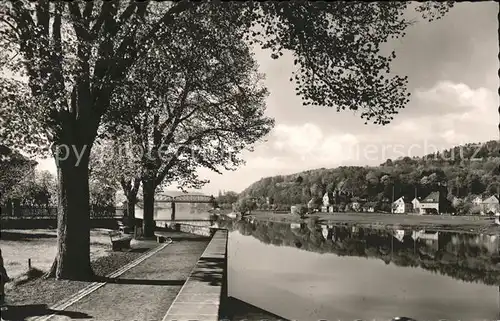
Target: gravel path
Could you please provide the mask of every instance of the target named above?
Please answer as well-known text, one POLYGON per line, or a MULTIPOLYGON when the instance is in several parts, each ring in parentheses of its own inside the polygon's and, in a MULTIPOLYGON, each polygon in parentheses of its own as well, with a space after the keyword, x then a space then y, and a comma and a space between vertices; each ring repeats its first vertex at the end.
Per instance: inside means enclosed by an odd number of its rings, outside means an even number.
POLYGON ((68 320, 68 315, 73 314, 75 319, 84 320, 98 320, 102 321, 113 320, 161 320, 176 296, 209 242, 209 238, 188 236, 184 239, 180 237, 170 245, 114 280, 77 302, 64 311, 61 316, 55 316, 50 320, 68 320))

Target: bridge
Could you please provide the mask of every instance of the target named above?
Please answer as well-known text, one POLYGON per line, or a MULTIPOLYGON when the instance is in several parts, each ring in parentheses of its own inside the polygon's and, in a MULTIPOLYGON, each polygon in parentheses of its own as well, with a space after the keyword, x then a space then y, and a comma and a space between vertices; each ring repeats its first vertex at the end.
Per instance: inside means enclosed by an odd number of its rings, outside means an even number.
POLYGON ((162 194, 155 196, 155 203, 160 202, 171 203, 171 220, 175 220, 175 216, 176 208, 175 203, 189 203, 193 204, 200 203, 213 204, 215 207, 215 199, 213 196, 188 194, 184 195, 173 196, 162 194))
POLYGON ((214 200, 215 201, 213 196, 201 195, 194 195, 190 194, 186 195, 180 195, 173 197, 168 195, 164 195, 163 194, 155 196, 155 201, 158 202, 164 202, 185 203, 214 203, 214 200))

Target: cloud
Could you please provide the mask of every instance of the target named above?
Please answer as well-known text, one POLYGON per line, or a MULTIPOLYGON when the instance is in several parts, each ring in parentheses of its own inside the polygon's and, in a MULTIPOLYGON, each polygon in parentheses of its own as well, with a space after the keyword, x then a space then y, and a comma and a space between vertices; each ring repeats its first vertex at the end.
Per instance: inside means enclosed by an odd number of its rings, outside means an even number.
POLYGON ((405 120, 398 123, 397 123, 393 126, 393 130, 398 133, 403 133, 405 134, 418 132, 421 128, 422 127, 418 126, 416 122, 411 120, 405 120))
POLYGON ((460 133, 453 129, 450 129, 443 132, 439 135, 446 143, 456 145, 467 143, 469 142, 468 140, 468 136, 462 133, 460 133))
MULTIPOLYGON (((475 89, 466 84, 447 81, 440 81, 430 88, 416 90, 415 98, 411 103, 414 110, 418 110, 418 114, 399 114, 389 126, 362 126, 340 117, 324 123, 325 115, 321 119, 313 117, 315 110, 305 110, 302 116, 306 123, 293 124, 283 121, 274 128, 265 141, 255 145, 255 152, 245 153, 242 157, 248 162, 235 171, 230 171, 220 175, 205 169, 199 171, 200 176, 213 181, 205 188, 215 190, 222 186, 228 189, 241 190, 262 177, 297 172, 304 170, 323 167, 330 168, 343 165, 377 165, 389 158, 395 158, 403 156, 419 156, 464 143, 496 139, 498 134, 496 125, 498 121, 497 107, 499 102, 492 91, 481 87, 475 89), (424 107, 427 111, 421 114, 424 107)), ((55 167, 52 158, 41 162, 38 168, 50 170, 55 173, 55 167)))
POLYGON ((307 123, 300 126, 293 126, 282 124, 276 126, 273 132, 274 140, 275 140, 274 145, 277 150, 290 150, 302 153, 312 153, 324 136, 319 127, 311 123, 307 123))
POLYGON ((419 88, 415 90, 415 95, 420 112, 425 112, 425 115, 453 115, 454 119, 458 119, 465 120, 469 118, 478 118, 491 111, 496 109, 498 105, 498 100, 493 93, 489 89, 482 87, 474 89, 463 83, 454 83, 446 80, 437 82, 433 87, 427 89, 419 88))
POLYGON ((290 165, 289 162, 287 162, 280 157, 266 157, 259 156, 255 157, 249 157, 244 167, 246 169, 277 169, 275 170, 286 168, 290 165))
POLYGON ((351 157, 349 153, 353 145, 357 144, 359 140, 356 136, 350 133, 324 133, 318 125, 310 123, 300 125, 292 125, 280 124, 273 130, 270 140, 273 144, 274 150, 269 152, 281 155, 290 162, 306 162, 307 166, 311 168, 326 165, 333 166, 338 165, 351 157))

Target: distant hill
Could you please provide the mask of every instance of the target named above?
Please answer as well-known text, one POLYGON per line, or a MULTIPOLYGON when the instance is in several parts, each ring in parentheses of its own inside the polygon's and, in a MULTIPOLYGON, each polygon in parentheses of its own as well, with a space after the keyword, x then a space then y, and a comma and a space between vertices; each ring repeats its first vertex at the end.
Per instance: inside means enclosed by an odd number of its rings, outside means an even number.
POLYGON ((319 204, 324 193, 338 191, 346 196, 345 203, 360 198, 374 203, 375 208, 387 207, 392 198, 396 199, 402 196, 409 200, 417 196, 424 197, 433 191, 439 191, 450 200, 455 196, 467 200, 476 195, 486 196, 491 195, 497 195, 500 188, 500 145, 498 141, 491 141, 483 143, 473 143, 459 146, 421 157, 405 157, 394 160, 388 159, 378 166, 344 166, 328 169, 324 168, 309 170, 289 175, 281 175, 263 178, 246 188, 239 196, 243 197, 248 196, 257 198, 262 205, 267 197, 278 208, 287 209, 294 204, 305 204, 312 199, 319 204))

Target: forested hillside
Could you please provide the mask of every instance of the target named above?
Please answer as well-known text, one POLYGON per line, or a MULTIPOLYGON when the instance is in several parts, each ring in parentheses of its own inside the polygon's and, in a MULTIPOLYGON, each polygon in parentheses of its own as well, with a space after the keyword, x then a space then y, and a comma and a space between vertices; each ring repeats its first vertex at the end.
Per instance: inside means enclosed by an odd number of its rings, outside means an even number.
POLYGON ((380 208, 388 205, 394 194, 395 199, 404 196, 409 200, 417 196, 424 197, 432 191, 442 191, 450 201, 455 196, 463 199, 467 202, 475 195, 489 196, 498 194, 499 185, 500 145, 498 141, 491 141, 484 143, 475 143, 459 146, 422 157, 406 157, 395 160, 389 159, 379 166, 373 167, 346 166, 329 169, 324 168, 305 171, 291 175, 283 176, 266 177, 252 184, 240 194, 240 198, 245 196, 256 197, 261 206, 265 208, 266 198, 277 208, 288 209, 291 204, 304 204, 314 199, 315 203, 320 204, 322 196, 327 192, 339 191, 350 196, 350 201, 358 199, 365 199, 380 208))

